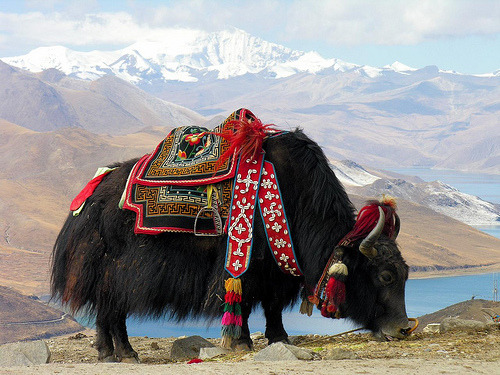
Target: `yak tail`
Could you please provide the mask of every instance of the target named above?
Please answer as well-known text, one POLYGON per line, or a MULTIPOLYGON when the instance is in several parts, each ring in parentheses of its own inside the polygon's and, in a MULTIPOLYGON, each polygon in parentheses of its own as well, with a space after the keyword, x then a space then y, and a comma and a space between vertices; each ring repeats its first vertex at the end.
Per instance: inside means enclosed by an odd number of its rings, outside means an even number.
POLYGON ((74 218, 70 213, 57 238, 52 252, 51 289, 52 298, 60 301, 71 309, 73 314, 85 307, 91 314, 94 310, 99 282, 98 277, 99 263, 104 253, 104 246, 99 234, 97 220, 91 220, 88 215, 81 215, 74 218))

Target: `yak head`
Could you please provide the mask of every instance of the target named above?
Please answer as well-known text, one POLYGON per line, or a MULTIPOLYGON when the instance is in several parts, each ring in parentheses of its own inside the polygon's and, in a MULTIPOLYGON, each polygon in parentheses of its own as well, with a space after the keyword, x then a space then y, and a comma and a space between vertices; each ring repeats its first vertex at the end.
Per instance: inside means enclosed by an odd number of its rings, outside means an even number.
POLYGON ((383 339, 404 338, 409 334, 410 328, 405 305, 405 284, 408 278, 408 268, 395 241, 399 230, 399 219, 395 212, 392 219, 394 224, 389 237, 384 228, 386 221, 382 207, 378 206, 379 219, 377 224, 366 237, 347 247, 339 247, 342 259, 349 271, 345 282, 346 290, 346 300, 340 308, 342 315, 351 319, 374 333, 376 337, 383 339))

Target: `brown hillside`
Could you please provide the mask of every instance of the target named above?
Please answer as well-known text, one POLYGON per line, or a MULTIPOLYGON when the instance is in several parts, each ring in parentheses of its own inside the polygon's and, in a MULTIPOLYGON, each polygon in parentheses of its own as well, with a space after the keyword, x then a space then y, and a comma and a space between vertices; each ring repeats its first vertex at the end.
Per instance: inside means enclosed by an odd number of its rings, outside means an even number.
POLYGON ((31 340, 44 338, 81 331, 85 328, 77 323, 74 319, 60 311, 48 306, 40 301, 20 294, 6 287, 0 286, 0 344, 25 340, 31 340))
POLYGON ((68 213, 68 208, 72 199, 93 175, 98 167, 140 156, 150 151, 152 147, 164 137, 168 130, 149 130, 143 133, 117 137, 96 135, 81 129, 73 128, 43 133, 32 131, 0 119, 0 162, 3 167, 0 170, 0 285, 12 286, 25 293, 47 293, 48 283, 49 255, 56 236, 68 213), (138 140, 137 145, 132 146, 134 138, 138 140))
POLYGON ((54 69, 36 74, 12 67, 0 61, 0 117, 29 129, 44 132, 70 127, 81 128, 100 134, 128 134, 149 126, 175 126, 200 123, 204 121, 204 117, 189 109, 159 99, 116 77, 105 77, 92 82, 79 80, 68 77, 54 69))
POLYGON ((500 314, 500 302, 480 299, 472 299, 470 300, 461 302, 447 307, 438 311, 418 317, 419 322, 419 326, 416 331, 421 332, 429 323, 441 323, 446 318, 453 317, 468 320, 474 320, 488 323, 493 322, 493 317, 500 314))

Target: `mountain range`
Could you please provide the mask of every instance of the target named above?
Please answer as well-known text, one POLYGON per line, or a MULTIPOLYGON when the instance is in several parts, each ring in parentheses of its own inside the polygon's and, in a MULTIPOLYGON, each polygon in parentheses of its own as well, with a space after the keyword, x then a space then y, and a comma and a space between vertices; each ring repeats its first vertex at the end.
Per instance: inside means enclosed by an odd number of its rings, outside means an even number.
MULTIPOLYGON (((434 66, 415 69, 398 62, 382 68, 354 64, 335 59, 327 59, 314 52, 302 52, 262 40, 236 28, 229 28, 213 33, 188 29, 174 29, 162 36, 161 40, 140 41, 121 50, 80 52, 60 46, 38 48, 23 56, 1 58, 5 63, 34 72, 55 69, 65 74, 50 73, 56 77, 79 78, 79 85, 92 89, 112 77, 117 77, 159 98, 191 109, 203 115, 225 114, 241 107, 251 108, 262 120, 285 124, 291 128, 300 126, 323 145, 329 158, 354 160, 366 166, 387 168, 421 166, 496 173, 500 172, 500 71, 479 75, 468 75, 442 70, 434 66)), ((102 116, 90 120, 97 124, 102 116)), ((161 124, 162 116, 152 122, 161 124)), ((59 114, 68 110, 63 105, 59 114)), ((124 129, 128 126, 126 121, 121 125, 124 129)), ((66 116, 75 116, 70 110, 66 116)), ((0 117, 5 118, 0 107, 0 117)), ((91 131, 98 131, 96 124, 91 131)))
POLYGON ((172 127, 178 124, 194 124, 205 120, 202 116, 193 111, 147 94, 133 85, 113 76, 106 76, 94 81, 86 81, 70 78, 54 68, 39 73, 31 74, 13 67, 0 61, 0 118, 35 131, 50 131, 68 127, 83 128, 95 133, 126 134, 137 131, 145 127, 164 126, 172 127))

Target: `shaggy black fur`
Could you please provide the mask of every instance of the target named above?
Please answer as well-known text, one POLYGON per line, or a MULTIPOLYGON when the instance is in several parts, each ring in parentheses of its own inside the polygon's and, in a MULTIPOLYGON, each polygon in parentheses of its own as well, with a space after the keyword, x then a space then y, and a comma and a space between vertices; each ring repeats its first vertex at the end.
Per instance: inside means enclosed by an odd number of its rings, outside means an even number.
MULTIPOLYGON (((52 272, 52 295, 71 306, 74 311, 83 309, 96 316, 99 359, 106 360, 115 354, 120 359, 137 356, 128 342, 124 320, 130 314, 159 317, 168 314, 170 318, 181 320, 193 317, 219 318, 222 314, 223 282, 228 276, 224 269, 227 236, 215 237, 197 237, 188 234, 168 233, 157 235, 133 234, 135 213, 118 209, 118 203, 130 171, 136 160, 114 165, 120 167, 107 175, 87 202, 79 217, 68 216, 54 246, 52 272)), ((251 263, 248 271, 242 276, 243 296, 242 312, 244 320, 241 342, 251 345, 247 321, 252 308, 258 303, 262 304, 266 317, 266 335, 270 343, 288 339, 280 318, 283 308, 292 304, 297 298, 301 284, 311 287, 317 282, 335 245, 354 226, 354 209, 345 191, 332 171, 322 150, 301 131, 297 130, 265 141, 266 158, 275 165, 299 263, 304 273, 304 277, 295 277, 283 274, 276 265, 266 242, 262 221, 256 217, 251 263)), ((342 313, 374 331, 404 314, 404 285, 408 271, 394 241, 385 239, 380 242, 379 256, 370 261, 354 249, 346 249, 344 260, 349 269, 349 276, 346 282, 347 300, 342 309, 342 313), (378 282, 380 271, 389 268, 396 276, 392 287, 378 282)))

